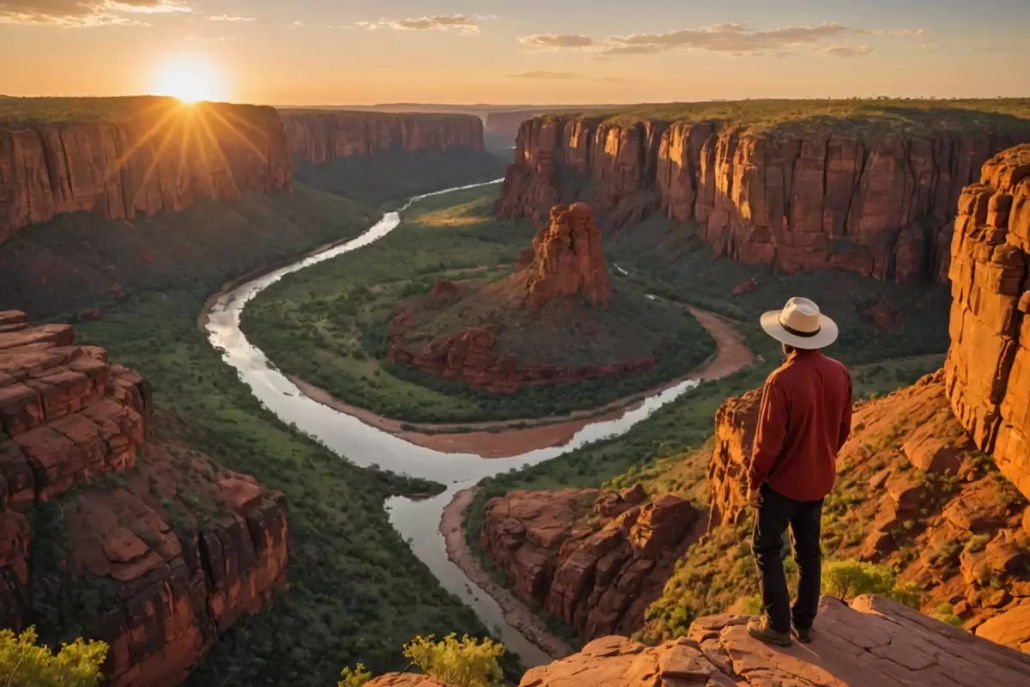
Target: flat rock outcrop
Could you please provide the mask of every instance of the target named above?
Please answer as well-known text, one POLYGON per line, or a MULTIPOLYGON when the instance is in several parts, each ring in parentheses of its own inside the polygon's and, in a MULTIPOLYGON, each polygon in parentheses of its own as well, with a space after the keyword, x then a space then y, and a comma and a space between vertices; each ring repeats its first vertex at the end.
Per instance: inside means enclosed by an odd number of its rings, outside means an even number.
POLYGON ((285 588, 288 541, 285 500, 247 476, 216 468, 206 457, 183 446, 148 440, 152 405, 150 384, 134 371, 109 363, 104 349, 76 345, 70 325, 30 326, 21 312, 0 312, 0 626, 17 628, 33 620, 42 577, 52 586, 59 579, 59 606, 66 610, 76 608, 80 585, 107 592, 84 603, 94 612, 77 620, 87 636, 108 642, 111 648, 104 671, 110 685, 121 687, 157 687, 178 685, 221 634, 240 617, 260 610, 276 590, 285 588), (44 502, 56 502, 59 516, 38 543, 28 516, 44 502), (118 474, 115 481, 97 481, 101 476, 118 474))
POLYGON ((581 294, 595 307, 605 307, 612 293, 602 247, 601 233, 594 220, 589 206, 583 203, 576 203, 570 206, 558 205, 550 210, 550 225, 540 230, 533 240, 533 260, 525 266, 526 290, 526 302, 529 307, 540 308, 552 300, 581 294))
POLYGON ((657 211, 682 222, 696 222, 699 236, 721 254, 748 263, 771 265, 783 272, 829 268, 858 272, 881 280, 902 281, 941 279, 947 273, 949 230, 962 187, 975 180, 983 162, 1002 149, 1030 139, 1030 123, 1017 122, 996 132, 988 128, 951 131, 924 127, 915 133, 865 133, 866 123, 810 122, 805 126, 739 126, 730 121, 676 122, 648 119, 629 124, 578 115, 546 115, 523 122, 517 136, 516 162, 509 166, 497 210, 504 217, 529 217, 542 222, 552 204, 589 194, 596 210, 605 213, 614 225, 631 224, 657 211))
POLYGON ((789 648, 772 647, 751 638, 746 631, 747 617, 728 615, 704 617, 694 621, 685 637, 649 648, 622 637, 607 637, 588 643, 580 653, 525 673, 519 687, 562 687, 581 684, 597 687, 684 687, 691 685, 714 687, 974 687, 985 685, 1016 687, 1030 683, 1030 657, 970 635, 897 604, 869 596, 857 598, 850 606, 828 596, 822 600, 813 643, 789 648))
POLYGON ((697 512, 689 502, 666 493, 649 501, 641 486, 619 492, 602 493, 596 490, 568 490, 553 492, 515 491, 487 502, 481 534, 481 543, 496 564, 504 571, 519 598, 562 619, 585 640, 615 632, 629 633, 641 625, 646 607, 659 594, 676 561, 697 534, 697 512))
POLYGON ((966 188, 961 195, 951 248, 950 278, 952 282, 951 343, 946 364, 948 394, 954 411, 980 449, 993 456, 1002 473, 1030 497, 1030 316, 1030 285, 1026 282, 1030 269, 1030 144, 1003 151, 984 165, 979 183, 966 188))
POLYGON ((424 150, 443 152, 463 148, 478 151, 484 151, 482 119, 473 115, 413 113, 402 114, 371 112, 293 110, 282 112, 289 152, 296 158, 312 164, 320 164, 344 157, 424 150))
POLYGON ((109 98, 110 116, 99 119, 89 113, 91 99, 84 99, 82 121, 71 118, 64 121, 0 121, 0 238, 1 244, 25 226, 47 222, 64 213, 92 212, 109 219, 131 220, 137 216, 182 211, 202 199, 236 201, 246 189, 276 194, 291 189, 292 173, 282 122, 274 109, 267 107, 204 103, 185 107, 172 98, 109 98))

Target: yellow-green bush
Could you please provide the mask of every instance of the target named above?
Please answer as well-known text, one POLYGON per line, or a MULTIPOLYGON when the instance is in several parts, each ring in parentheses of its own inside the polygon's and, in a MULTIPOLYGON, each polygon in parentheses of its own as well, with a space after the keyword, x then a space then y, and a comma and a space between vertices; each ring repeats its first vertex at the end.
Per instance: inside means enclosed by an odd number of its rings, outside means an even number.
POLYGON ((341 672, 338 687, 361 687, 367 683, 372 677, 371 672, 366 671, 364 664, 358 663, 355 668, 346 667, 341 672))
POLYGON ((459 641, 453 633, 437 643, 433 635, 416 637, 404 646, 404 655, 424 673, 455 687, 489 687, 499 684, 504 676, 498 660, 506 652, 503 644, 486 639, 478 641, 466 635, 459 641))
POLYGON ((14 687, 96 687, 101 679, 100 667, 107 655, 108 645, 102 642, 77 639, 70 644, 62 645, 60 652, 55 655, 49 647, 37 645, 37 635, 33 626, 18 635, 10 630, 0 630, 0 679, 6 680, 5 684, 14 687))

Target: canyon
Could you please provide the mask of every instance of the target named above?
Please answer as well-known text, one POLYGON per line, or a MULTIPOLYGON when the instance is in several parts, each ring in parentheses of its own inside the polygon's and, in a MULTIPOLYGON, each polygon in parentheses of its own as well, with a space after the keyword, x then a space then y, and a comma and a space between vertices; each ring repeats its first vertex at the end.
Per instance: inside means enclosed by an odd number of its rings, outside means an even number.
POLYGON ((282 116, 289 152, 298 160, 313 164, 321 164, 345 157, 425 150, 443 152, 456 149, 484 151, 482 120, 477 116, 458 114, 381 113, 371 112, 284 110, 282 116))
POLYGON ((553 203, 586 200, 605 215, 605 225, 621 228, 658 213, 690 227, 720 255, 748 263, 769 265, 784 273, 815 269, 851 270, 883 281, 945 281, 949 270, 951 225, 963 186, 975 182, 982 164, 996 153, 1015 144, 1030 141, 1030 120, 998 115, 981 123, 957 110, 899 112, 892 118, 888 114, 876 116, 804 115, 774 123, 746 123, 746 117, 691 116, 689 110, 679 118, 633 117, 632 113, 611 119, 578 115, 542 116, 522 122, 517 139, 516 162, 508 168, 498 211, 503 217, 530 217, 540 221, 553 203))
POLYGON ((110 646, 103 673, 112 687, 171 687, 180 683, 220 636, 240 618, 259 612, 275 593, 287 588, 288 530, 285 499, 248 476, 217 467, 208 457, 179 443, 152 437, 153 396, 149 381, 133 371, 108 361, 105 349, 77 345, 71 325, 30 325, 22 312, 0 311, 0 626, 18 628, 33 622, 51 641, 68 640, 73 628, 110 646))
POLYGON ((281 120, 275 110, 269 107, 201 103, 186 107, 173 98, 142 97, 111 99, 101 117, 82 105, 84 111, 59 117, 0 117, 0 244, 27 226, 48 222, 58 215, 88 211, 106 219, 132 221, 136 216, 181 211, 204 199, 236 201, 246 189, 269 194, 288 192, 292 185, 291 164, 281 120))

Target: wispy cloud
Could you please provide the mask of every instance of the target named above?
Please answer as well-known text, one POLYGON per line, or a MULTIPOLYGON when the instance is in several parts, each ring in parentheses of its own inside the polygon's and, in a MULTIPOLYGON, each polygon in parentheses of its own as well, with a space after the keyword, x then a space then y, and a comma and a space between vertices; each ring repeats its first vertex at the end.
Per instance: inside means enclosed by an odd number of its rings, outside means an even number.
POLYGON ((479 23, 476 19, 460 15, 438 15, 427 17, 389 20, 384 18, 377 22, 358 22, 357 26, 369 30, 376 30, 382 28, 405 31, 454 30, 466 33, 477 33, 481 30, 479 23))
POLYGON ((819 48, 819 52, 823 53, 831 57, 842 58, 850 58, 868 55, 874 50, 866 45, 858 46, 830 45, 819 48))
POLYGON ((573 34, 535 34, 521 37, 518 39, 520 43, 534 48, 553 49, 584 48, 589 47, 594 45, 594 40, 589 36, 573 34))
POLYGON ((856 33, 868 35, 891 36, 920 36, 926 33, 926 30, 922 28, 917 28, 913 29, 879 30, 853 29, 856 33))
POLYGON ((602 55, 627 55, 652 54, 679 49, 697 49, 739 55, 761 55, 780 52, 789 47, 807 44, 814 44, 826 39, 846 33, 848 28, 838 23, 827 23, 814 26, 788 27, 762 31, 752 31, 740 24, 721 24, 706 28, 681 30, 664 33, 632 34, 625 36, 613 36, 608 39, 608 47, 602 51, 602 55))
POLYGON ((511 73, 505 75, 510 78, 541 80, 569 80, 581 78, 577 73, 542 70, 534 70, 511 73))
POLYGON ((212 37, 188 36, 184 39, 188 42, 213 43, 230 41, 234 41, 236 38, 222 36, 212 37))
POLYGON ((206 17, 208 21, 221 22, 252 22, 256 21, 256 17, 248 17, 233 15, 214 15, 206 17))
POLYGON ((305 24, 304 20, 297 20, 288 25, 288 28, 293 29, 297 29, 304 28, 305 24))
POLYGON ((17 24, 32 24, 73 27, 124 26, 145 26, 150 25, 132 16, 192 12, 191 6, 180 0, 0 0, 0 23, 17 24))

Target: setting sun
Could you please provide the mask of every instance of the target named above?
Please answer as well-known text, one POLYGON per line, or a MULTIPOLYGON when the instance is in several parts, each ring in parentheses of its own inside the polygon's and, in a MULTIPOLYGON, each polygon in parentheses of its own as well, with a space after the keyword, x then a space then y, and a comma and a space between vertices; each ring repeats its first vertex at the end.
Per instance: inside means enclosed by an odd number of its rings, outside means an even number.
POLYGON ((184 56, 161 64, 155 71, 152 81, 151 92, 156 95, 174 96, 184 103, 192 103, 204 100, 225 100, 227 95, 223 76, 213 64, 202 59, 192 56, 184 56))

